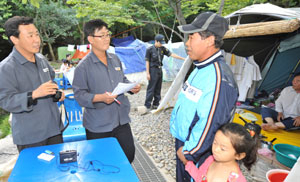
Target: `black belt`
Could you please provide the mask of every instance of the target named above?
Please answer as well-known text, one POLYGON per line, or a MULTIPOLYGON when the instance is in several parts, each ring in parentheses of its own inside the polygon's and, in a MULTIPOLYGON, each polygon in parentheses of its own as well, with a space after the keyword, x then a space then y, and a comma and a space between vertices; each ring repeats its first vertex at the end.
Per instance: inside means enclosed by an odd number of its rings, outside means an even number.
POLYGON ((159 69, 163 67, 161 66, 151 66, 151 68, 159 68, 159 69))

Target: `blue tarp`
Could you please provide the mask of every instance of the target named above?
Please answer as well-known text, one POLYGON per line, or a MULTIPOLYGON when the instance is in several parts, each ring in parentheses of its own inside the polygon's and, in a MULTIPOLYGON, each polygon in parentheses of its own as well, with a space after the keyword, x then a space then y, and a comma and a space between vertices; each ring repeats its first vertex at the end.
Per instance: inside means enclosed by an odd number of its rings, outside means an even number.
POLYGON ((115 52, 120 59, 122 63, 123 70, 125 74, 140 72, 142 72, 146 70, 145 56, 146 52, 146 44, 139 40, 134 40, 133 41, 131 37, 125 37, 127 38, 119 39, 113 39, 113 43, 115 44, 115 52), (120 46, 126 46, 124 47, 118 47, 120 46))
POLYGON ((115 47, 126 47, 130 45, 131 43, 135 41, 135 38, 133 36, 129 36, 121 39, 113 38, 112 39, 112 43, 113 43, 115 47))

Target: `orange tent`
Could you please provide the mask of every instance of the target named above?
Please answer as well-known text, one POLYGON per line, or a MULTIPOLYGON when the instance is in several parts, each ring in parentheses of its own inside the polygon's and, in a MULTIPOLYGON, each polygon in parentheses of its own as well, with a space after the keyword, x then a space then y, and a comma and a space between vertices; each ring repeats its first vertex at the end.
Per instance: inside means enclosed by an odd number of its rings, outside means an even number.
POLYGON ((77 49, 72 58, 73 59, 81 59, 87 55, 90 51, 90 49, 87 49, 87 52, 83 52, 77 49))

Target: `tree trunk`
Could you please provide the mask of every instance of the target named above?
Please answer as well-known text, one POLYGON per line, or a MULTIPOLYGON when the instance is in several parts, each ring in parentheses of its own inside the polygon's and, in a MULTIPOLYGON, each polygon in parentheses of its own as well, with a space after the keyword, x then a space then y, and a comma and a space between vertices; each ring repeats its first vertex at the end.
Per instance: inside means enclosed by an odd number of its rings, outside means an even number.
POLYGON ((218 11, 218 15, 222 16, 222 11, 224 7, 225 0, 221 0, 220 6, 218 11))
POLYGON ((185 25, 186 23, 186 21, 182 12, 181 5, 181 1, 175 0, 168 0, 169 4, 173 9, 175 13, 175 15, 179 23, 179 25, 185 25))
MULTIPOLYGON (((162 26, 167 29, 174 32, 183 42, 184 39, 180 34, 171 28, 163 24, 161 24, 157 22, 149 21, 147 21, 139 20, 144 23, 148 23, 157 25, 162 26)), ((156 34, 156 31, 153 32, 156 34)))
POLYGON ((50 54, 52 58, 52 62, 53 61, 57 62, 56 61, 58 62, 55 57, 53 49, 51 44, 50 43, 46 43, 48 44, 48 49, 49 47, 50 54))
MULTIPOLYGON (((80 37, 80 41, 83 46, 84 44, 84 33, 81 28, 79 23, 77 26, 81 36, 80 37)), ((83 22, 83 24, 84 24, 84 23, 83 22)))
MULTIPOLYGON (((56 60, 53 50, 52 45, 48 42, 47 42, 49 50, 52 60, 52 61, 56 61, 56 60)), ((46 38, 49 40, 49 37, 45 29, 43 29, 43 32, 46 38)))
MULTIPOLYGON (((176 17, 178 21, 179 25, 183 25, 187 24, 183 14, 182 11, 181 5, 181 1, 179 0, 168 0, 169 4, 173 9, 176 17)), ((187 41, 188 37, 188 35, 186 34, 184 34, 184 39, 181 39, 185 42, 187 41)))

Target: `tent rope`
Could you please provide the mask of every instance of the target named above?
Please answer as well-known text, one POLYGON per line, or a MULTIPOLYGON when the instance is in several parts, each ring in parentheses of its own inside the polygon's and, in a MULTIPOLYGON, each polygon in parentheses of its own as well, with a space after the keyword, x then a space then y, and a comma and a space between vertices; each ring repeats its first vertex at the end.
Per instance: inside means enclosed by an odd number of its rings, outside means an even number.
POLYGON ((164 27, 162 26, 162 22, 160 17, 159 14, 158 9, 157 11, 156 5, 154 1, 155 0, 152 0, 152 1, 154 5, 155 10, 161 25, 161 27, 162 27, 167 39, 169 40, 169 37, 168 37, 164 27))

